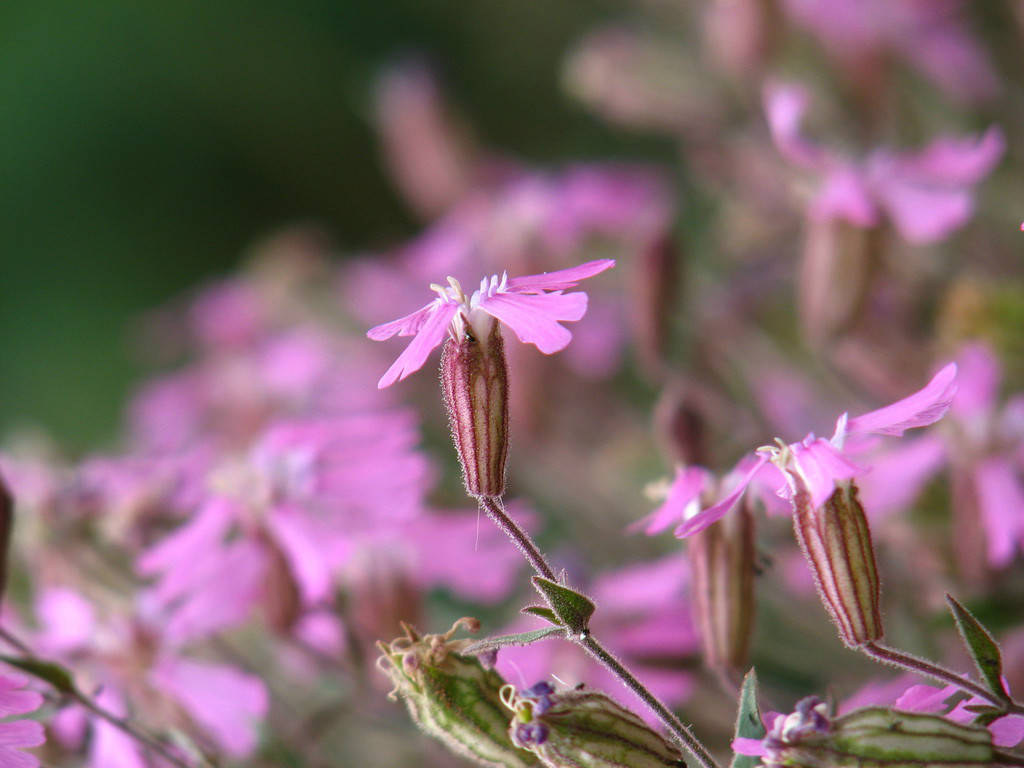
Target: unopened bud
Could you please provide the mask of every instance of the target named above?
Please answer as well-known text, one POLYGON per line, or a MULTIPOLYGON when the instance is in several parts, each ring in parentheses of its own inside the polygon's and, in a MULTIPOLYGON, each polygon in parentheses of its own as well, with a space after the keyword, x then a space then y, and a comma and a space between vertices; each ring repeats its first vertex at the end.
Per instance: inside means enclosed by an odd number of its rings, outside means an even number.
POLYGON ((557 692, 548 683, 541 683, 517 694, 511 684, 502 691, 502 701, 516 713, 508 732, 516 746, 531 750, 547 768, 571 766, 582 768, 677 768, 686 766, 678 749, 650 727, 639 717, 600 692, 575 690, 557 692))
POLYGON ((810 565, 820 592, 838 628, 843 642, 853 648, 881 639, 883 632, 879 603, 880 586, 871 535, 865 513, 857 497, 857 487, 851 482, 841 482, 822 506, 815 508, 806 489, 800 488, 794 494, 794 526, 797 537, 810 565))
POLYGON ((689 538, 688 550, 694 581, 694 614, 701 635, 706 666, 734 681, 739 671, 746 669, 754 614, 754 566, 756 559, 753 516, 744 503, 732 513, 689 538))
POLYGON ((443 350, 441 379, 452 433, 462 466, 467 491, 473 496, 501 496, 505 489, 505 469, 508 446, 508 376, 500 325, 494 322, 486 338, 479 338, 467 332, 461 339, 448 339, 443 350))
POLYGON ((672 320, 677 314, 681 291, 682 256, 679 248, 670 236, 666 235, 652 240, 637 254, 638 258, 632 274, 631 289, 635 299, 629 303, 632 309, 631 320, 636 345, 641 363, 657 377, 664 369, 666 354, 670 342, 672 320))
POLYGON ((982 726, 956 723, 936 714, 902 712, 880 707, 863 708, 830 721, 824 707, 815 696, 798 702, 795 712, 785 717, 779 716, 763 743, 762 761, 766 768, 796 767, 801 768, 922 768, 943 768, 979 764, 1000 764, 999 756, 994 749, 990 732, 982 726))
POLYGON ((514 746, 508 732, 509 715, 499 695, 506 683, 496 671, 484 668, 475 657, 462 655, 458 652, 469 643, 468 639, 452 641, 452 635, 463 625, 473 631, 479 626, 476 619, 459 619, 449 632, 439 635, 421 635, 406 625, 406 635, 388 644, 378 643, 383 653, 377 665, 388 675, 395 687, 390 696, 404 699, 411 717, 424 732, 441 741, 455 753, 491 768, 526 768, 539 765, 538 759, 530 752, 514 746))
POLYGON ((871 270, 876 259, 879 237, 877 229, 859 227, 838 218, 811 218, 799 274, 799 309, 801 325, 805 336, 813 342, 819 343, 843 334, 856 322, 858 314, 862 312, 871 270))

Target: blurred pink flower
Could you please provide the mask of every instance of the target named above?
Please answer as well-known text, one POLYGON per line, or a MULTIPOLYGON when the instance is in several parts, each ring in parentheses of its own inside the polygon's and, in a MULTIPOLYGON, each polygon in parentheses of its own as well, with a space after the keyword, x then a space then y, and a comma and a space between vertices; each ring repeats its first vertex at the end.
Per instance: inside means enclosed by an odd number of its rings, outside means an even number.
POLYGON ((858 450, 857 439, 867 434, 899 436, 908 429, 930 425, 941 418, 949 408, 957 389, 955 364, 948 364, 921 390, 897 402, 854 418, 843 415, 838 419, 833 437, 829 440, 809 435, 801 442, 759 450, 759 458, 750 464, 746 473, 729 494, 717 503, 690 517, 676 528, 675 535, 682 538, 702 530, 725 515, 738 501, 748 486, 770 461, 777 465, 786 476, 787 486, 779 492, 783 495, 792 495, 798 482, 806 488, 815 507, 821 506, 834 491, 836 482, 850 479, 864 470, 847 455, 858 450), (847 438, 855 438, 848 447, 847 438))
MULTIPOLYGON (((18 719, 6 719, 0 726, 0 765, 12 768, 38 768, 39 758, 21 751, 24 748, 42 745, 46 741, 43 725, 34 721, 18 719)), ((43 699, 41 695, 34 691, 21 690, 28 681, 26 677, 16 673, 4 671, 0 673, 0 718, 8 718, 34 711, 41 706, 43 699)))
MULTIPOLYGON (((226 665, 185 659, 180 639, 167 632, 164 617, 155 605, 142 602, 136 606, 132 616, 120 614, 100 616, 87 599, 73 589, 59 587, 43 588, 37 600, 39 629, 33 643, 45 653, 72 665, 83 689, 101 689, 96 701, 113 713, 124 717, 137 707, 146 706, 149 715, 162 711, 180 711, 224 752, 236 758, 246 758, 258 744, 258 726, 268 709, 268 695, 261 679, 226 665)), ((70 706, 54 721, 58 739, 70 748, 78 748, 85 739, 87 729, 92 728, 92 736, 88 741, 89 764, 95 768, 148 766, 138 742, 101 718, 95 718, 78 706, 70 706)), ((181 727, 184 723, 163 722, 160 727, 181 727)), ((231 581, 230 574, 221 574, 224 580, 231 581)), ((230 602, 221 607, 230 609, 230 602)))
POLYGON ((958 0, 862 0, 852 3, 841 0, 786 0, 781 6, 792 19, 812 32, 820 39, 825 52, 838 60, 852 75, 865 69, 865 59, 883 60, 893 55, 903 58, 908 64, 934 81, 949 95, 963 102, 973 102, 993 96, 999 90, 996 76, 985 50, 973 37, 960 11, 966 4, 958 0))
POLYGON ((780 153, 789 161, 821 177, 821 184, 809 207, 809 216, 820 219, 840 218, 860 228, 880 225, 884 214, 908 242, 924 244, 940 241, 967 222, 973 213, 973 187, 991 171, 1004 152, 1005 140, 1000 128, 992 127, 982 135, 959 139, 947 137, 938 138, 919 152, 898 152, 883 147, 869 152, 862 162, 851 161, 806 139, 801 132, 801 122, 809 101, 809 94, 801 86, 771 82, 764 89, 765 108, 772 137, 780 153))
POLYGON ((573 335, 559 323, 582 319, 587 307, 587 296, 583 293, 563 293, 567 289, 575 287, 580 280, 593 276, 613 266, 614 260, 604 259, 549 273, 508 279, 507 273, 482 280, 480 289, 467 296, 456 279, 450 277, 448 288, 434 284, 430 287, 439 294, 437 299, 410 315, 372 328, 367 335, 373 340, 386 340, 396 335, 415 337, 379 381, 378 388, 384 388, 421 368, 432 350, 448 335, 461 340, 467 333, 479 339, 488 338, 495 319, 507 325, 522 342, 535 344, 545 354, 555 353, 567 346, 573 335))

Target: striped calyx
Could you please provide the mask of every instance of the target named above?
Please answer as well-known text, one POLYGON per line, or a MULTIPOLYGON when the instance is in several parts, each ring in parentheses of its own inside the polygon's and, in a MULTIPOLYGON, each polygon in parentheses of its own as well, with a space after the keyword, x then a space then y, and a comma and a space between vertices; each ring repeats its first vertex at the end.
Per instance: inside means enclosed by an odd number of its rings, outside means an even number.
POLYGON ((446 744, 452 751, 481 765, 493 768, 529 768, 540 764, 535 755, 514 745, 508 733, 509 713, 498 694, 506 683, 496 671, 484 668, 476 657, 463 655, 458 652, 470 643, 470 639, 452 640, 453 635, 461 625, 475 632, 479 624, 475 619, 462 618, 446 633, 438 635, 420 635, 411 627, 405 626, 406 635, 387 644, 377 643, 383 654, 378 660, 378 667, 388 675, 394 685, 390 698, 403 698, 412 718, 423 731, 446 744))
POLYGON ((925 768, 946 768, 999 763, 1000 756, 993 747, 991 733, 982 726, 956 723, 936 714, 902 712, 882 707, 870 707, 856 710, 831 721, 823 714, 824 706, 813 697, 798 703, 796 712, 784 718, 780 716, 765 739, 762 761, 767 768, 794 766, 805 768, 925 768))
POLYGON ((843 642, 853 648, 881 639, 883 632, 879 603, 880 585, 871 536, 866 516, 857 496, 857 489, 853 482, 840 482, 833 493, 821 507, 814 507, 807 491, 801 487, 794 494, 794 526, 797 537, 812 569, 819 591, 837 626, 843 642))
POLYGON ((546 768, 682 768, 686 764, 677 748, 649 726, 639 717, 616 703, 603 693, 594 691, 570 690, 558 692, 546 682, 517 693, 510 684, 502 692, 502 701, 515 713, 508 731, 515 745, 532 751, 546 768))
POLYGON ((508 447, 508 375, 500 324, 492 323, 486 337, 478 338, 467 331, 461 339, 449 338, 444 345, 441 372, 442 387, 453 437, 462 466, 465 484, 470 495, 500 497, 505 491, 505 470, 508 447))
POLYGON ((756 557, 753 515, 744 503, 737 510, 690 537, 687 550, 694 581, 694 615, 702 640, 705 665, 729 679, 739 679, 746 668, 754 617, 754 576, 756 557))

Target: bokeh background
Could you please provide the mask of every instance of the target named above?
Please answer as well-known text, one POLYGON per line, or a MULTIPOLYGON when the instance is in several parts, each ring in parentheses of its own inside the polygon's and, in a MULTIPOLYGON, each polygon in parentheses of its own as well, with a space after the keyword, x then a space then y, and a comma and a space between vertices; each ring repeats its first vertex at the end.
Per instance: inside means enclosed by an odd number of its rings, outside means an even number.
POLYGON ((573 0, 388 0, 177 0, 173 3, 132 0, 8 0, 0 9, 0 431, 40 428, 74 450, 104 442, 113 434, 124 395, 143 370, 132 344, 134 319, 202 280, 231 270, 259 238, 295 221, 321 225, 341 254, 393 246, 417 229, 386 176, 371 126, 372 81, 383 65, 409 53, 429 57, 443 75, 446 87, 488 145, 535 163, 577 158, 673 159, 669 142, 613 129, 564 94, 559 81, 565 52, 584 30, 624 10, 619 4, 573 0))

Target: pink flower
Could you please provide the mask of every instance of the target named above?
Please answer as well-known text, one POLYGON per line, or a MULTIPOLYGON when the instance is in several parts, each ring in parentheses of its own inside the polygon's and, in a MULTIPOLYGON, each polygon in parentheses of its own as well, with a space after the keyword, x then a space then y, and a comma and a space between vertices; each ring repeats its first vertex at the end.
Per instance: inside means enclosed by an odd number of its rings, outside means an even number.
POLYGON ((968 103, 991 97, 998 89, 997 79, 985 50, 972 35, 961 12, 963 0, 859 0, 853 3, 842 0, 785 0, 781 6, 793 20, 817 36, 825 52, 844 66, 852 78, 866 70, 871 71, 870 61, 899 57, 922 74, 930 78, 950 96, 968 103))
POLYGON ((581 319, 587 310, 587 296, 583 293, 563 293, 580 281, 614 266, 614 260, 605 259, 554 272, 509 279, 507 273, 482 280, 480 289, 468 297, 456 279, 449 278, 449 287, 431 285, 439 297, 411 315, 372 328, 367 335, 373 340, 384 340, 396 335, 415 337, 379 381, 378 388, 384 388, 421 368, 432 350, 443 342, 446 333, 459 340, 469 334, 483 340, 489 336, 495 319, 508 326, 522 342, 535 344, 545 355, 556 352, 567 346, 573 334, 559 323, 581 319))
POLYGON ((719 502, 691 517, 676 528, 675 535, 682 538, 702 530, 724 516, 738 501, 748 486, 770 461, 780 468, 786 476, 787 484, 779 493, 784 496, 790 496, 800 484, 806 488, 815 507, 821 506, 835 490, 836 482, 849 480, 864 469, 848 456, 847 439, 872 434, 899 436, 907 429, 929 425, 941 418, 949 408, 956 391, 956 365, 951 363, 938 372, 923 389, 893 404, 851 419, 845 413, 838 419, 833 437, 829 441, 810 434, 801 442, 758 450, 759 456, 733 490, 719 502))
MULTIPOLYGON (((909 687, 895 703, 895 708, 915 712, 940 712, 946 708, 945 702, 960 689, 952 685, 940 688, 922 684, 909 687)), ((1024 716, 1016 714, 1009 714, 995 720, 987 726, 993 737, 993 744, 1002 747, 1012 747, 1024 740, 1024 716)), ((945 715, 948 719, 958 723, 966 724, 974 721, 978 714, 970 711, 967 707, 983 705, 988 703, 976 697, 961 701, 945 715)))
POLYGON ((1005 138, 996 126, 979 136, 961 138, 941 137, 919 152, 898 152, 885 148, 875 149, 858 163, 809 141, 801 134, 800 124, 810 99, 807 91, 796 85, 770 83, 764 90, 765 108, 772 137, 780 153, 791 162, 822 177, 821 185, 810 205, 809 216, 818 219, 841 219, 859 227, 876 227, 886 216, 906 240, 917 245, 937 242, 965 224, 973 213, 973 187, 992 170, 1005 149, 1005 138))
MULTIPOLYGON (((0 723, 0 765, 12 768, 37 768, 39 761, 37 757, 22 752, 21 748, 39 746, 45 742, 44 726, 38 722, 15 719, 0 723)), ((42 697, 38 692, 21 690, 28 679, 16 673, 2 672, 0 676, 0 717, 5 718, 34 711, 42 704, 42 697)))

